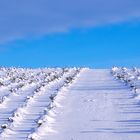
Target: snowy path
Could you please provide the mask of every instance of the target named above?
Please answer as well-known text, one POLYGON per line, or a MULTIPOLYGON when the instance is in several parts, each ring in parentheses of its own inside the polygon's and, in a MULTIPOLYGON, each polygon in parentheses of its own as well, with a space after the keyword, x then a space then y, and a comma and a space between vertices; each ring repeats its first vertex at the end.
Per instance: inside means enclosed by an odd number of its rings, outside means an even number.
POLYGON ((109 70, 86 70, 81 73, 79 77, 71 87, 63 94, 64 98, 58 102, 63 106, 54 109, 57 114, 54 118, 55 122, 50 123, 49 126, 55 132, 49 132, 44 135, 39 134, 42 140, 101 140, 140 140, 140 106, 139 101, 133 98, 133 94, 128 88, 118 81, 115 81, 111 75, 110 76, 109 70))

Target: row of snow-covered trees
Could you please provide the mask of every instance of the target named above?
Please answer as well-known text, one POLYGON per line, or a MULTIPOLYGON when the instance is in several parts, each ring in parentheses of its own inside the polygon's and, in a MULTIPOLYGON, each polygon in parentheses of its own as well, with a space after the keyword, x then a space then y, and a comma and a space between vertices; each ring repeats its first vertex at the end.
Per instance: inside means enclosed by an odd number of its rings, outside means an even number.
POLYGON ((124 67, 112 67, 111 72, 112 75, 117 79, 121 81, 131 88, 131 90, 133 90, 137 96, 138 95, 140 94, 140 69, 139 69, 135 67, 131 68, 133 69, 128 69, 124 67))
POLYGON ((38 134, 39 135, 38 131, 44 129, 44 127, 48 127, 47 122, 50 118, 51 110, 56 107, 57 107, 57 103, 54 99, 60 94, 62 89, 68 86, 73 81, 76 76, 81 70, 81 68, 54 68, 34 69, 12 68, 0 68, 0 115, 1 113, 0 120, 0 126, 1 124, 0 133, 0 139, 8 137, 10 132, 14 127, 18 127, 23 123, 27 121, 28 116, 31 116, 32 119, 28 126, 28 128, 30 128, 32 133, 28 136, 28 139, 37 139, 36 135, 38 134), (34 107, 36 107, 36 110, 34 110, 34 107), (8 111, 8 115, 4 115, 7 113, 8 111), (34 124, 34 126, 31 125, 34 124))

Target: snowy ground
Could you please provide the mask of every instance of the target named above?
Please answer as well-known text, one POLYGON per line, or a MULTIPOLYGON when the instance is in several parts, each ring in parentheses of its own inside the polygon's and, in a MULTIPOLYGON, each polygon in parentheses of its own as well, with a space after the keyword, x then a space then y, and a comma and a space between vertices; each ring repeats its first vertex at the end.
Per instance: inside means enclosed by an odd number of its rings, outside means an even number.
MULTIPOLYGON (((59 140, 118 140, 140 140, 140 106, 139 101, 133 98, 133 93, 125 86, 121 83, 113 79, 108 70, 86 70, 80 74, 80 76, 77 80, 69 89, 64 95, 64 99, 61 102, 62 107, 56 109, 57 115, 58 116, 54 117, 55 121, 50 126, 54 131, 54 132, 46 134, 48 140, 57 140, 59 137, 59 140)), ((42 140, 46 138, 44 137, 46 136, 42 137, 42 140)))
MULTIPOLYGON (((11 94, 9 93, 9 89, 3 86, 0 92, 1 97, 5 95, 6 100, 0 104, 0 125, 7 124, 6 128, 0 128, 0 140, 24 140, 28 139, 41 140, 103 140, 140 140, 140 103, 139 99, 135 98, 134 91, 131 91, 130 88, 120 81, 115 79, 110 73, 110 70, 102 70, 82 69, 80 73, 77 73, 76 69, 72 69, 64 73, 60 69, 56 74, 62 77, 53 82, 45 84, 40 90, 34 93, 34 89, 36 89, 36 82, 32 83, 28 86, 23 87, 21 90, 11 94), (49 98, 52 93, 56 94, 54 101, 50 105, 50 98, 49 98), (67 77, 74 77, 73 82, 65 82, 67 77), (12 121, 8 121, 8 117, 12 117, 12 121), (20 95, 17 93, 20 92, 20 95)), ((39 82, 44 84, 44 79, 43 80, 39 82)), ((57 71, 59 70, 51 70, 53 71, 57 71)))

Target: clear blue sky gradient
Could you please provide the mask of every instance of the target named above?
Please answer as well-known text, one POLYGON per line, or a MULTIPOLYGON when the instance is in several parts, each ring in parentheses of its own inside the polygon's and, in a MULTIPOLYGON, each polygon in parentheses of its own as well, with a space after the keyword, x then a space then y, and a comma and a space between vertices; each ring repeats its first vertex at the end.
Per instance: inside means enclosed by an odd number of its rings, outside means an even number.
POLYGON ((122 66, 136 66, 140 67, 140 21, 133 21, 128 23, 111 24, 100 26, 96 26, 92 28, 76 28, 71 30, 67 32, 57 33, 52 33, 52 34, 32 39, 31 38, 27 39, 16 40, 11 42, 1 43, 0 46, 0 66, 11 66, 30 67, 34 68, 39 67, 49 67, 62 66, 60 67, 69 66, 82 66, 98 68, 109 68, 113 65, 122 66))

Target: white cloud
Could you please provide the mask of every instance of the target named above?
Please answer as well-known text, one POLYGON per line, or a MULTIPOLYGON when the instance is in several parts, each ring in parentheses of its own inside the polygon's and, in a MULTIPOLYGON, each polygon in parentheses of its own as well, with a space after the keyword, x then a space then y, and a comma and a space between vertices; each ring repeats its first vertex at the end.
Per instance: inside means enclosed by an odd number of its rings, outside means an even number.
POLYGON ((29 38, 31 37, 45 35, 52 32, 62 32, 66 30, 70 30, 71 28, 82 27, 87 27, 117 22, 129 20, 135 18, 140 18, 140 0, 75 0, 68 0, 70 1, 64 0, 0 0, 0 42, 12 40, 20 38, 29 38))

